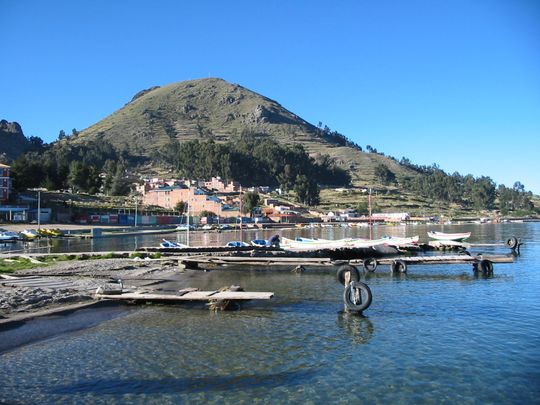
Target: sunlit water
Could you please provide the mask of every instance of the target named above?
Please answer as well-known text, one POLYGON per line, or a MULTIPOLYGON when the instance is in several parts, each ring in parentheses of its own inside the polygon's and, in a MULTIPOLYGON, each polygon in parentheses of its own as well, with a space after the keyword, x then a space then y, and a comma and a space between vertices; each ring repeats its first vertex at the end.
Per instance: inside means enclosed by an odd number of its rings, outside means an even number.
MULTIPOLYGON (((241 271, 188 272, 191 285, 205 290, 238 283, 248 291, 275 291, 275 298, 267 302, 250 302, 241 311, 211 313, 201 304, 190 306, 149 306, 93 309, 53 319, 75 325, 64 332, 57 326, 50 336, 1 353, 0 402, 34 404, 54 403, 99 404, 129 403, 142 404, 214 403, 255 404, 296 403, 300 404, 353 403, 410 404, 422 403, 505 404, 539 404, 540 391, 540 223, 519 224, 479 225, 428 228, 449 231, 472 230, 475 243, 494 243, 515 235, 524 240, 520 257, 512 264, 496 264, 492 278, 475 277, 469 265, 410 266, 408 275, 393 276, 382 265, 375 273, 362 276, 373 290, 373 302, 363 318, 342 314, 342 287, 332 274, 315 273, 291 274, 283 272, 241 271)), ((348 236, 364 229, 294 230, 288 233, 326 237, 332 231, 334 237, 348 236)), ((377 232, 400 235, 425 234, 426 227, 381 227, 377 232)), ((508 253, 508 248, 479 248, 474 252, 508 253)), ((30 331, 47 323, 44 319, 22 326, 30 331)), ((13 338, 16 330, 0 332, 0 339, 13 338)), ((159 242, 160 236, 137 243, 159 242)), ((207 234, 209 238, 224 238, 223 234, 207 234)))

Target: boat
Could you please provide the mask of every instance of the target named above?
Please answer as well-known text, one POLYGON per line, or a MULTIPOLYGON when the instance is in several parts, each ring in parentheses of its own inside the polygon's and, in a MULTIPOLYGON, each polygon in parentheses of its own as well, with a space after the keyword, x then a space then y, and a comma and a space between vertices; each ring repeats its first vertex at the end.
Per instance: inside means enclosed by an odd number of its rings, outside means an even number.
POLYGON ((386 243, 387 239, 370 240, 360 239, 354 239, 350 238, 335 240, 318 239, 298 238, 299 240, 286 238, 282 237, 281 240, 280 247, 286 250, 297 251, 309 251, 327 249, 361 248, 372 247, 377 245, 386 243))
POLYGON ((264 247, 269 246, 269 241, 265 239, 256 239, 254 240, 250 241, 251 245, 259 247, 264 247))
POLYGON ((11 231, 0 231, 0 243, 4 243, 15 242, 19 239, 19 234, 15 232, 11 231))
POLYGON ((177 231, 181 231, 194 230, 194 226, 190 224, 191 225, 184 224, 180 224, 174 229, 177 231))
POLYGON ((32 229, 25 229, 20 232, 20 236, 25 240, 34 240, 40 237, 40 235, 36 230, 32 229))
POLYGON ((417 234, 416 236, 410 237, 397 237, 389 236, 385 237, 389 241, 385 244, 388 246, 391 246, 399 248, 400 247, 404 247, 413 245, 417 245, 419 241, 419 237, 417 234))
POLYGON ((161 247, 166 248, 187 248, 188 246, 184 244, 178 242, 170 241, 165 239, 164 238, 160 244, 161 247))
POLYGON ((462 241, 470 237, 471 233, 472 232, 454 233, 446 233, 433 231, 429 231, 427 234, 429 238, 442 241, 462 241))
POLYGON ((40 228, 42 229, 38 229, 37 232, 40 236, 49 237, 56 237, 63 236, 63 232, 59 229, 54 229, 44 228, 40 228))
POLYGON ((230 241, 224 246, 229 247, 246 247, 251 246, 247 243, 242 241, 230 241))

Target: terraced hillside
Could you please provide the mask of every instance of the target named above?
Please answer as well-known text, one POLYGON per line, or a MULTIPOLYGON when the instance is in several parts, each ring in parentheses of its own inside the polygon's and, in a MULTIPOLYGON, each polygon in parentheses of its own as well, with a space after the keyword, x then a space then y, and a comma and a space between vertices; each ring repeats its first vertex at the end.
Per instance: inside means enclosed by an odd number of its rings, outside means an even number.
POLYGON ((212 78, 181 82, 141 91, 127 104, 109 116, 81 132, 79 136, 69 141, 78 143, 90 140, 107 140, 118 150, 127 152, 131 157, 150 159, 153 151, 172 139, 184 140, 203 139, 213 139, 218 142, 227 141, 232 137, 246 132, 264 134, 282 144, 302 143, 310 154, 327 154, 335 158, 339 165, 350 171, 354 184, 360 186, 375 184, 374 169, 376 165, 382 163, 398 176, 405 175, 416 175, 412 171, 381 155, 363 152, 342 138, 330 135, 282 107, 279 103, 236 84, 229 83, 221 79, 212 78))

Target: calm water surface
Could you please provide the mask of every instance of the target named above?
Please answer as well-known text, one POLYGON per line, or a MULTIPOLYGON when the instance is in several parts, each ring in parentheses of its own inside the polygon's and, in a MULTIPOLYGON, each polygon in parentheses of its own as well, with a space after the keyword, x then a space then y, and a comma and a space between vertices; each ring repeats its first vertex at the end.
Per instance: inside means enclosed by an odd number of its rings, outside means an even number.
MULTIPOLYGON (((87 324, 10 350, 0 355, 1 373, 0 402, 28 404, 47 403, 105 404, 124 403, 147 404, 210 403, 294 403, 303 404, 350 403, 413 404, 421 403, 508 404, 539 404, 540 389, 540 223, 430 227, 448 231, 472 230, 471 242, 494 243, 514 235, 522 238, 525 244, 515 264, 496 264, 492 278, 474 277, 469 265, 411 266, 408 275, 393 276, 381 265, 376 273, 363 276, 375 295, 373 302, 363 318, 342 314, 342 287, 331 274, 312 273, 296 274, 254 271, 190 272, 191 285, 205 289, 240 283, 246 290, 275 291, 273 301, 249 303, 242 311, 211 313, 201 306, 158 306, 130 307, 124 310, 96 309, 87 324), (98 322, 94 318, 101 313, 104 318, 98 322)), ((382 227, 376 232, 400 235, 425 234, 427 227, 382 227)), ((357 229, 322 229, 318 235, 340 237, 365 232, 357 229)), ((77 313, 64 317, 66 323, 75 323, 89 313, 77 313)), ((482 248, 483 252, 508 253, 505 248, 482 248)), ((0 332, 0 339, 12 338, 15 330, 0 332)), ((200 234, 200 238, 225 238, 224 234, 200 234)), ((315 230, 288 231, 307 236, 315 230)), ((150 244, 152 238, 136 242, 150 244)))

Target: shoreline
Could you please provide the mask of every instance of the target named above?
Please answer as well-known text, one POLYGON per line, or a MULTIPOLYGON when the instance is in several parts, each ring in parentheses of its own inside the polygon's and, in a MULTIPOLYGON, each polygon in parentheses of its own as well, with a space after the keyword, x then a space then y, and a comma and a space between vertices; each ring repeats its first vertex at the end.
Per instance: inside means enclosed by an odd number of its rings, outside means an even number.
POLYGON ((182 277, 175 263, 161 260, 107 259, 98 260, 70 261, 65 261, 44 267, 18 270, 8 275, 12 277, 23 277, 33 276, 37 278, 34 284, 29 277, 19 284, 19 280, 11 278, 0 278, 0 330, 19 323, 23 323, 32 319, 49 315, 60 314, 95 305, 103 301, 94 299, 94 294, 98 287, 111 286, 118 289, 117 280, 121 279, 125 288, 137 288, 164 283, 170 281, 182 284, 187 282, 186 277, 182 277), (47 283, 55 283, 66 284, 59 287, 46 287, 47 283))

